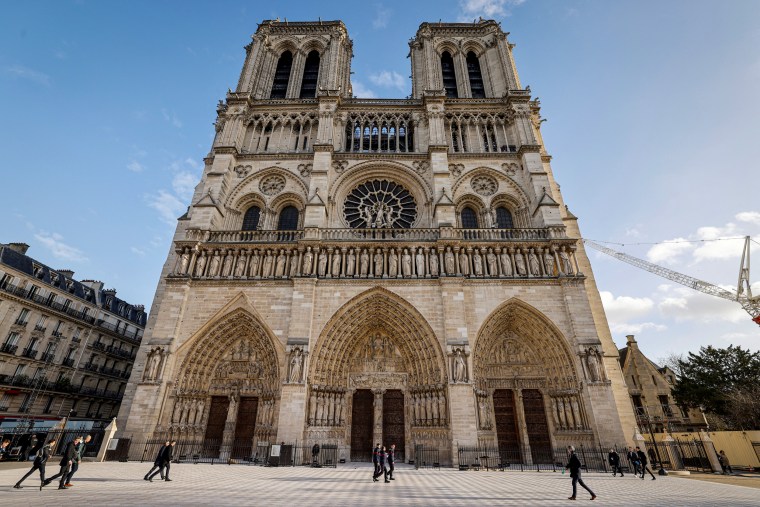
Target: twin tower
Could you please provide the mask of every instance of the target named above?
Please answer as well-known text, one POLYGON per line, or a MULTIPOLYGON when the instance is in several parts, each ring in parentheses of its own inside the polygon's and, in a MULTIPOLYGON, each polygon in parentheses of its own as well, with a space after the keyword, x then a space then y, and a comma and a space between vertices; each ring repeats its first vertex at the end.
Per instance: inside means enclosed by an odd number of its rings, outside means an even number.
POLYGON ((435 449, 441 463, 457 464, 457 446, 485 446, 522 463, 553 463, 555 450, 569 444, 623 445, 636 429, 633 413, 576 218, 565 207, 540 134, 540 105, 519 82, 510 43, 497 22, 423 23, 410 43, 413 94, 407 99, 360 99, 353 96, 350 75, 352 42, 342 22, 264 22, 253 35, 236 89, 217 106, 216 135, 187 213, 180 217, 118 420, 122 435, 204 442, 203 452, 217 458, 246 458, 265 442, 336 445, 339 459, 365 461, 375 442, 397 445, 397 455, 413 460, 415 449, 435 449))

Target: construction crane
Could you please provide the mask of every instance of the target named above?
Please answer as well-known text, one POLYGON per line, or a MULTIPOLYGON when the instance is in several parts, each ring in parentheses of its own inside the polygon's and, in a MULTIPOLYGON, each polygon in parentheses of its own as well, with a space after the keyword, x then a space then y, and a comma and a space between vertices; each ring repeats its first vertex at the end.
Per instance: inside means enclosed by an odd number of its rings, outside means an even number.
POLYGON ((733 292, 712 284, 669 269, 601 245, 591 240, 583 239, 584 244, 596 250, 627 263, 700 292, 732 301, 738 302, 756 324, 760 325, 760 296, 753 297, 751 290, 750 277, 750 237, 746 236, 741 261, 737 291, 733 292))

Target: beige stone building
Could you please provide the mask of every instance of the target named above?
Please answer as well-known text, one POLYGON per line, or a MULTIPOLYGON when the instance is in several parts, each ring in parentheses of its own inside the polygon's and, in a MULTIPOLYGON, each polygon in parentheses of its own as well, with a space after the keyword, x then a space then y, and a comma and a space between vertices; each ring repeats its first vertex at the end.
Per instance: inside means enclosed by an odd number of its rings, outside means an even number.
POLYGON ((142 305, 132 305, 116 297, 116 290, 103 288, 103 282, 88 280, 78 281, 71 270, 51 268, 27 255, 28 245, 22 243, 0 244, 0 378, 0 434, 7 436, 44 432, 65 418, 69 421, 68 427, 88 429, 102 427, 116 416, 139 348, 147 316, 142 305))
POLYGON ((703 414, 697 410, 688 410, 677 405, 672 395, 672 390, 676 382, 676 374, 669 368, 660 366, 648 359, 640 349, 633 335, 627 335, 627 347, 619 349, 621 367, 640 430, 644 433, 651 431, 655 433, 670 432, 691 432, 705 430, 707 425, 703 414))
POLYGON ((519 82, 510 42, 497 23, 423 23, 410 43, 413 94, 407 99, 356 99, 349 80, 353 45, 342 22, 263 22, 252 37, 237 86, 217 107, 216 136, 187 214, 181 217, 156 293, 144 340, 119 418, 122 435, 198 438, 252 447, 258 442, 334 442, 342 459, 365 459, 375 442, 394 443, 408 456, 418 444, 441 450, 441 462, 455 463, 457 445, 486 445, 521 452, 525 461, 544 459, 552 448, 568 444, 623 444, 634 432, 634 415, 576 219, 565 207, 540 134, 539 102, 519 82))

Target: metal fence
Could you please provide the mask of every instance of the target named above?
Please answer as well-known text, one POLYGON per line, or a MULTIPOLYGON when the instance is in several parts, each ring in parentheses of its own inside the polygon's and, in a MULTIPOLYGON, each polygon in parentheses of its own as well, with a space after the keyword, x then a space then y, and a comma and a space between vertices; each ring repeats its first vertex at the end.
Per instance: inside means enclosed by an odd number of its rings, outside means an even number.
POLYGON ((422 445, 415 445, 414 462, 415 469, 425 468, 432 469, 439 469, 441 465, 439 449, 435 448, 426 447, 422 445))
MULTIPOLYGON (((337 467, 337 449, 334 443, 320 443, 319 452, 315 454, 313 445, 301 442, 273 444, 268 442, 258 442, 254 446, 250 440, 238 440, 227 443, 217 439, 177 439, 173 453, 174 462, 220 464, 235 464, 269 466, 292 466, 337 467)), ((166 443, 166 439, 133 439, 128 437, 118 439, 114 450, 106 452, 106 461, 127 461, 154 462, 161 447, 166 443)))
MULTIPOLYGON (((700 440, 686 440, 674 439, 674 440, 654 442, 654 444, 650 441, 645 442, 648 448, 654 450, 654 455, 659 457, 662 467, 671 470, 685 470, 701 472, 712 472, 712 467, 708 457, 705 445, 714 445, 710 442, 704 442, 700 440)), ((652 459, 650 465, 653 469, 658 465, 657 459, 652 459)))
MULTIPOLYGON (((555 471, 564 469, 569 457, 566 447, 553 448, 542 450, 529 448, 522 446, 513 446, 509 449, 486 446, 458 446, 458 461, 460 470, 486 470, 515 471, 555 471)), ((581 462, 582 469, 588 471, 612 472, 608 459, 610 447, 576 445, 576 454, 581 462)), ((612 447, 619 453, 623 470, 632 469, 626 457, 627 448, 622 445, 612 447)))
POLYGON ((11 440, 11 446, 8 453, 3 456, 5 460, 27 461, 29 457, 35 455, 38 449, 50 440, 55 439, 54 455, 61 455, 69 442, 73 442, 76 437, 84 437, 90 434, 91 440, 85 446, 82 457, 91 458, 96 457, 100 449, 105 433, 105 429, 100 429, 53 430, 19 434, 7 434, 2 437, 11 440))

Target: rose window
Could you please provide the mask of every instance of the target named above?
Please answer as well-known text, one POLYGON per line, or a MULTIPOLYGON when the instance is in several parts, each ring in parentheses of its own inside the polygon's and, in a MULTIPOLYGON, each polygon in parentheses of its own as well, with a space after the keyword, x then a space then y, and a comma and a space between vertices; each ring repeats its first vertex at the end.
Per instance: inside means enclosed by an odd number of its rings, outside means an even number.
POLYGON ((371 180, 360 185, 350 192, 344 204, 344 218, 351 228, 409 228, 415 222, 417 215, 416 203, 410 192, 400 185, 388 180, 371 180))

